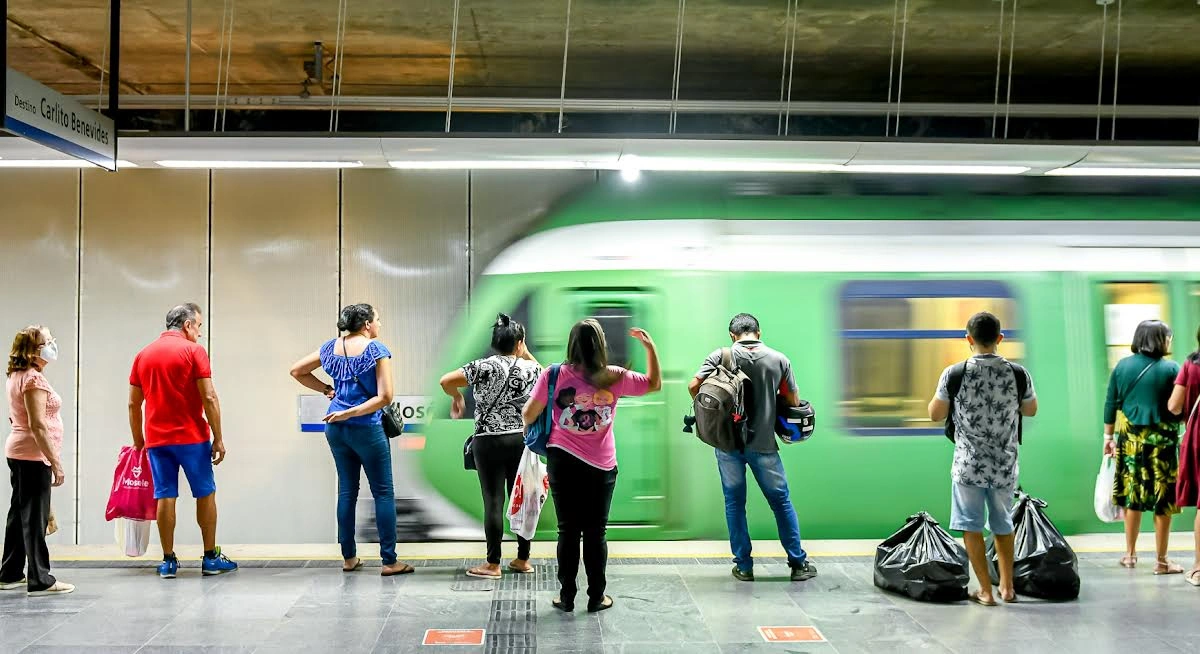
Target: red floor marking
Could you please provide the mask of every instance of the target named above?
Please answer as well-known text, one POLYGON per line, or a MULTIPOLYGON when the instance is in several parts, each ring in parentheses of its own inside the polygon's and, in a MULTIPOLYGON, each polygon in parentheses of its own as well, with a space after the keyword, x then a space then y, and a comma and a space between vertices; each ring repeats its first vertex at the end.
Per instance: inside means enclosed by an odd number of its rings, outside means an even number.
POLYGON ((427 629, 422 645, 483 645, 485 629, 427 629))
POLYGON ((825 638, 815 627, 807 626, 761 626, 757 628, 766 642, 826 642, 825 638))

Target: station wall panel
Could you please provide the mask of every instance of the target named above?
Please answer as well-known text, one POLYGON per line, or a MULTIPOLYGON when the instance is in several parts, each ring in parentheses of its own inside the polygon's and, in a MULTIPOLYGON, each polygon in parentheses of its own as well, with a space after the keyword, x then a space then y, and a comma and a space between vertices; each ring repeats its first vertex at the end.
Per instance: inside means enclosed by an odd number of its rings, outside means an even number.
MULTIPOLYGON (((103 519, 119 447, 130 444, 127 406, 130 368, 135 354, 163 331, 165 315, 172 307, 189 300, 208 308, 208 171, 131 170, 113 174, 101 171, 84 171, 82 181, 82 226, 80 296, 80 408, 78 482, 81 489, 79 543, 87 544, 113 543, 114 527, 103 519)), ((200 539, 189 492, 178 501, 177 542, 194 543, 200 539)))
MULTIPOLYGON (((46 377, 62 399, 61 415, 64 425, 62 460, 66 473, 66 484, 52 491, 52 505, 60 531, 49 538, 49 543, 73 543, 75 539, 77 478, 74 473, 76 457, 77 361, 78 351, 76 321, 78 234, 79 207, 78 203, 79 173, 73 170, 50 171, 11 171, 0 177, 0 248, 0 279, 4 279, 0 317, 0 345, 5 363, 15 332, 31 324, 41 324, 49 328, 60 346, 59 360, 46 367, 46 377)), ((11 486, 0 482, 0 506, 6 511, 10 501, 11 486)), ((7 431, 9 408, 7 400, 0 402, 0 423, 7 431)), ((7 480, 7 468, 2 475, 7 480)))
POLYGON ((216 389, 221 399, 228 457, 218 469, 219 538, 230 543, 335 543, 336 474, 323 433, 300 432, 297 417, 298 395, 311 393, 288 376, 291 364, 336 334, 338 283, 338 171, 214 171, 212 181, 212 288, 210 340, 216 389))

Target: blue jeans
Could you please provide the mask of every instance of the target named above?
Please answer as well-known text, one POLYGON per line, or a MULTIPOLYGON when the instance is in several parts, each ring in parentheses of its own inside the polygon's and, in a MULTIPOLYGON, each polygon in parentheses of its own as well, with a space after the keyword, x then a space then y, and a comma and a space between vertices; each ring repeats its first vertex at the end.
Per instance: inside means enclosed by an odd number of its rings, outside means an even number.
POLYGON ((344 559, 356 557, 355 528, 355 512, 359 491, 361 471, 365 471, 375 503, 375 515, 383 565, 391 565, 397 561, 396 546, 397 524, 390 450, 390 445, 381 425, 350 425, 342 423, 326 424, 325 432, 338 474, 338 495, 337 510, 338 538, 344 559))
POLYGON ((762 453, 747 451, 743 453, 715 450, 725 499, 725 507, 731 547, 735 563, 740 570, 752 571, 751 541, 748 530, 746 514, 746 469, 748 465, 775 516, 779 537, 788 557, 789 565, 794 568, 803 566, 808 556, 802 547, 798 519, 790 499, 785 471, 779 453, 762 453))

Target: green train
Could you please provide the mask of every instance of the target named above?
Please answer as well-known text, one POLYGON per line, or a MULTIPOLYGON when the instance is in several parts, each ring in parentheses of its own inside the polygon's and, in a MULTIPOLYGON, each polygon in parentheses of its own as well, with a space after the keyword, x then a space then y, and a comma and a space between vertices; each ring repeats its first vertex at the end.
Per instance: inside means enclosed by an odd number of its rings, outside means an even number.
MULTIPOLYGON (((723 539, 726 534, 722 495, 712 449, 681 429, 691 405, 686 385, 707 353, 727 343, 729 316, 745 310, 760 318, 766 343, 790 356, 803 396, 817 411, 817 433, 810 441, 781 448, 804 538, 877 538, 887 535, 917 510, 948 517, 952 447, 925 412, 942 368, 970 356, 962 335, 968 316, 986 308, 1001 317, 1007 336, 1000 353, 1029 367, 1040 399, 1039 415, 1026 422, 1019 480, 1025 490, 1048 501, 1051 517, 1066 534, 1120 529, 1096 520, 1091 499, 1101 455, 1102 404, 1109 369, 1125 354, 1137 321, 1157 316, 1176 327, 1176 360, 1190 352, 1200 315, 1200 201, 1186 190, 1135 195, 1047 191, 980 194, 961 187, 922 192, 885 189, 876 193, 788 192, 768 184, 701 178, 686 182, 648 178, 635 185, 605 179, 552 210, 540 228, 509 247, 492 263, 461 319, 447 331, 442 371, 486 354, 491 322, 500 310, 527 324, 530 350, 544 363, 561 360, 569 327, 582 317, 597 317, 608 332, 613 360, 644 370, 642 349, 624 335, 631 326, 647 328, 659 345, 665 384, 660 393, 622 401, 615 429, 620 468, 609 533, 612 539, 723 539)), ((471 520, 482 516, 475 474, 462 469, 461 447, 472 423, 438 417, 425 426, 425 446, 416 453, 424 485, 471 520)), ((753 538, 775 538, 774 518, 762 497, 751 490, 750 527, 753 538)), ((552 502, 547 502, 537 537, 552 538, 556 524, 552 502)), ((435 416, 448 416, 448 399, 433 391, 435 416)), ((1175 522, 1181 529, 1191 525, 1190 512, 1175 522)))

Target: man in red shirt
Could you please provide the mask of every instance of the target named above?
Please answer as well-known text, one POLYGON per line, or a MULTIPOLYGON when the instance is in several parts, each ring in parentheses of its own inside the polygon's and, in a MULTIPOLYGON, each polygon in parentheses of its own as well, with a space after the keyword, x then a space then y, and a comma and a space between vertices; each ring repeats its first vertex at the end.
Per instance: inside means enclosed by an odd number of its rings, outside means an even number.
POLYGON ((197 504, 197 518, 204 542, 203 575, 215 575, 236 570, 238 565, 224 556, 216 545, 217 506, 213 466, 221 463, 225 456, 219 402, 211 378, 211 367, 207 353, 198 342, 203 324, 201 310, 196 304, 188 303, 173 308, 166 316, 166 331, 136 356, 130 376, 129 416, 134 448, 147 448, 158 504, 157 518, 164 559, 158 570, 161 578, 174 578, 179 570, 174 548, 179 470, 183 470, 197 504), (146 406, 143 436, 143 402, 146 406))

